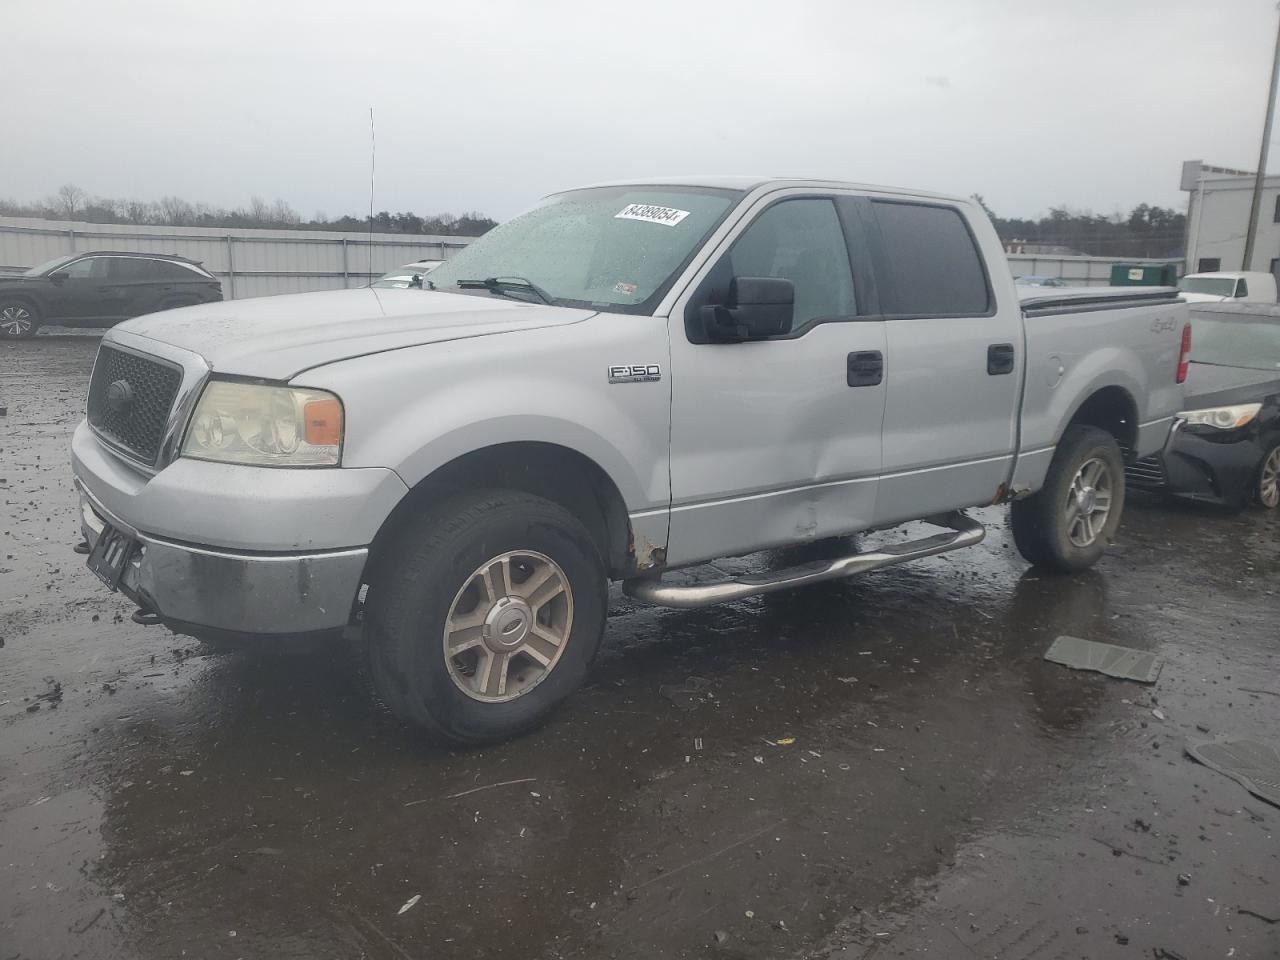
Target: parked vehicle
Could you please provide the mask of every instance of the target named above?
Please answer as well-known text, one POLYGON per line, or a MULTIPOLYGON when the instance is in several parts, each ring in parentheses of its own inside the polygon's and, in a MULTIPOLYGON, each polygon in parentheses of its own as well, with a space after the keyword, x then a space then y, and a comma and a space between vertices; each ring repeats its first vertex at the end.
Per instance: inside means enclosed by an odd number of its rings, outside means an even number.
POLYGON ((1271 510, 1280 507, 1280 306, 1227 303, 1194 305, 1191 314, 1193 328, 1190 370, 1186 385, 1185 411, 1179 413, 1174 432, 1164 450, 1129 466, 1128 480, 1137 487, 1243 508, 1253 502, 1271 510))
POLYGON ((1178 283, 1178 288, 1187 302, 1217 302, 1229 300, 1273 304, 1277 303, 1277 284, 1274 276, 1270 273, 1253 271, 1237 271, 1233 272, 1211 272, 1185 275, 1178 283))
POLYGON ((1015 283, 1022 286, 1059 287, 1067 287, 1068 283, 1061 278, 1055 277, 1035 275, 1026 275, 1015 277, 1015 283))
POLYGON ((422 278, 432 270, 441 265, 445 261, 428 259, 412 262, 387 273, 371 283, 372 288, 392 288, 397 289, 412 288, 421 289, 423 285, 422 278))
POLYGON ((603 634, 610 578, 639 600, 687 608, 828 580, 976 544, 985 533, 962 509, 1011 500, 1016 546, 1033 563, 1070 572, 1095 564, 1121 519, 1125 460, 1161 450, 1182 400, 1187 307, 1168 289, 1017 291, 988 218, 973 201, 832 182, 725 179, 602 185, 553 195, 474 242, 428 276, 429 290, 349 290, 242 301, 136 319, 109 332, 100 349, 72 455, 91 570, 140 604, 139 617, 216 644, 333 633, 360 623, 373 684, 394 713, 449 743, 481 743, 529 729, 582 682, 603 634), (666 582, 663 571, 721 557, 819 541, 924 518, 943 529, 930 537, 771 573, 696 584, 666 582))
POLYGON ((221 283, 198 262, 174 255, 126 252, 100 251, 59 257, 14 277, 0 276, 0 338, 32 337, 41 326, 105 327, 142 314, 222 299, 221 283))

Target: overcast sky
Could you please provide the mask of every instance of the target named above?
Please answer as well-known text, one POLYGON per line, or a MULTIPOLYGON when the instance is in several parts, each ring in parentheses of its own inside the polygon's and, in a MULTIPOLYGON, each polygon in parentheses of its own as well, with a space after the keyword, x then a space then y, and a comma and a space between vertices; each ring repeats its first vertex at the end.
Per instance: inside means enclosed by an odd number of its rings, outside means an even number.
POLYGON ((168 193, 221 206, 244 205, 253 194, 286 200, 305 216, 368 211, 370 105, 377 116, 377 209, 430 212, 478 210, 503 219, 554 189, 609 179, 706 172, 828 177, 984 196, 1002 216, 1035 215, 1059 203, 1107 214, 1143 202, 1185 206, 1177 181, 1183 159, 1254 168, 1277 18, 1274 0, 1020 0, 909 0, 790 2, 429 0, 207 0, 0 0, 6 130, 0 150, 0 197, 38 200, 70 181, 97 195, 154 199, 168 193))

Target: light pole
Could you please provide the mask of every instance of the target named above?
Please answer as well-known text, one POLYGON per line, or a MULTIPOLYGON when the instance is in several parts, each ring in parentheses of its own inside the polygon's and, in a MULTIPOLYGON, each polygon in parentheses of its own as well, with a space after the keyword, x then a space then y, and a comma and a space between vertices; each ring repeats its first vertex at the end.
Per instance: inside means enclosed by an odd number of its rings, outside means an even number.
POLYGON ((1269 143, 1271 138, 1272 122, 1277 90, 1277 80, 1280 75, 1280 24, 1278 24, 1264 125, 1259 160, 1256 173, 1248 226, 1246 231, 1242 270, 1247 271, 1251 269, 1258 223, 1261 198, 1266 172, 1269 143))

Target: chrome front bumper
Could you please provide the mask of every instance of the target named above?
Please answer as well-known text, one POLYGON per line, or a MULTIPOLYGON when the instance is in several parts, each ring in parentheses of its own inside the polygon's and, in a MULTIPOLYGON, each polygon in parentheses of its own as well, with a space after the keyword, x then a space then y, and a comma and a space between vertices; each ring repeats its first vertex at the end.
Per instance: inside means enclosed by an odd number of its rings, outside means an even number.
POLYGON ((111 515, 76 481, 80 496, 81 531, 91 547, 107 522, 133 536, 140 543, 121 580, 120 589, 143 608, 155 612, 169 626, 199 636, 199 629, 242 635, 299 635, 339 630, 349 622, 369 550, 361 548, 305 553, 246 553, 182 544, 146 535, 111 515))

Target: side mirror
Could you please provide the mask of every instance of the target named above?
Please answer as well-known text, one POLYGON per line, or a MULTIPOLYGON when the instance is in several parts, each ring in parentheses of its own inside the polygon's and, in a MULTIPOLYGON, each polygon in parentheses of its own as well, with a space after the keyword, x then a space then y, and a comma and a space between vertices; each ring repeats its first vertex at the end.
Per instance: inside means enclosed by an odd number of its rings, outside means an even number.
POLYGON ((724 342, 739 342, 763 339, 788 333, 792 328, 795 294, 794 285, 789 279, 769 277, 734 277, 730 284, 727 305, 712 304, 701 307, 701 316, 708 336, 713 340, 724 342))
POLYGON ((58 285, 67 279, 68 279, 68 274, 61 271, 56 271, 47 275, 47 279, 58 285))

